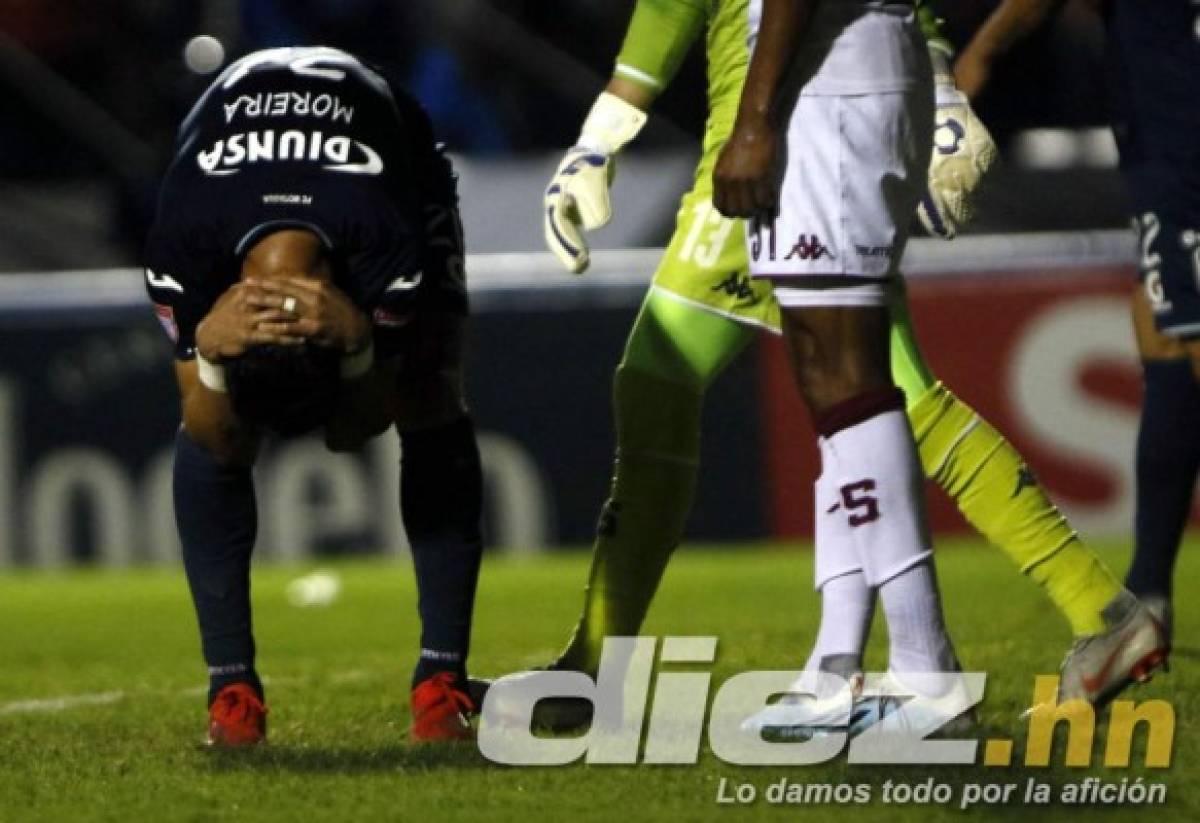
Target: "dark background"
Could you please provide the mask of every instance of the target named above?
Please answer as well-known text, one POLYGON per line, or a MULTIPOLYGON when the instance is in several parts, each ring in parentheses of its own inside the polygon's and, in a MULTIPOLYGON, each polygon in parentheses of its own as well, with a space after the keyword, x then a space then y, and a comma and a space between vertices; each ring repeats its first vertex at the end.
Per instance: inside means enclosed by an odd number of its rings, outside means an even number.
MULTIPOLYGON (((366 57, 412 90, 430 109, 440 136, 455 154, 502 162, 517 155, 556 153, 573 142, 583 116, 610 73, 634 0, 83 0, 5 0, 0 5, 0 271, 136 264, 160 171, 180 117, 211 77, 189 69, 183 57, 186 44, 199 34, 213 35, 222 43, 226 61, 258 48, 317 43, 342 47, 366 57)), ((1089 4, 1072 0, 1050 25, 1008 56, 978 108, 1004 149, 1018 131, 1032 127, 1086 127, 1105 123, 1102 26, 1089 4)), ((982 229, 1114 225, 1122 211, 1111 197, 1080 196, 1066 204, 1060 200, 1065 181, 1024 176, 1015 168, 1002 172, 982 229)), ((635 151, 693 150, 705 113, 703 60, 700 46, 665 95, 635 151)), ((994 0, 935 0, 950 39, 961 46, 994 5, 994 0)), ((1079 190, 1120 197, 1114 172, 1078 170, 1079 190)), ((637 238, 649 246, 666 240, 665 220, 658 236, 637 238)))

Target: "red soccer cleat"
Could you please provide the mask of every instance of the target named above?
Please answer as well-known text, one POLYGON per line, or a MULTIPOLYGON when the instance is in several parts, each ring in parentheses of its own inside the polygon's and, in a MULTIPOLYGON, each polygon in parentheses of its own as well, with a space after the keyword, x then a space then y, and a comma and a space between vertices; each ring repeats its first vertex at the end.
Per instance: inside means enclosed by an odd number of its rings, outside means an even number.
POLYGON ((469 695, 458 683, 454 674, 450 672, 440 672, 421 682, 412 690, 411 707, 413 717, 412 736, 415 740, 423 742, 448 741, 468 741, 475 738, 467 714, 475 711, 475 704, 469 695))
POLYGON ((252 687, 245 683, 235 683, 221 688, 209 709, 209 721, 208 744, 215 747, 238 748, 254 746, 266 740, 266 716, 268 711, 252 687))

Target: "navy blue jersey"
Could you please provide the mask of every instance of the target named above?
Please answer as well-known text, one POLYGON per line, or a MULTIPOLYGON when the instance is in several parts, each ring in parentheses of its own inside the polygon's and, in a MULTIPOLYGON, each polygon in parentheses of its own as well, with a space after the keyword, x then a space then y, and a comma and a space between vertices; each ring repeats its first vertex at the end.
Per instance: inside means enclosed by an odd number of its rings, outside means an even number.
POLYGON ((1200 132, 1200 2, 1196 0, 1110 0, 1107 11, 1108 46, 1110 57, 1114 128, 1121 150, 1123 163, 1178 163, 1196 159, 1200 146, 1197 136, 1200 132))
POLYGON ((1200 337, 1200 0, 1110 0, 1107 10, 1114 130, 1120 153, 1120 163, 1140 239, 1139 274, 1159 332, 1185 338, 1200 337))
POLYGON ((430 278, 452 276, 452 288, 462 291, 461 246, 453 172, 434 142, 430 121, 417 102, 349 54, 330 48, 287 48, 255 52, 229 66, 203 94, 179 129, 175 156, 162 185, 157 214, 146 245, 146 285, 161 320, 175 339, 178 358, 193 356, 195 328, 221 294, 239 279, 242 256, 266 233, 291 226, 316 232, 331 254, 337 285, 381 327, 403 325, 430 278))

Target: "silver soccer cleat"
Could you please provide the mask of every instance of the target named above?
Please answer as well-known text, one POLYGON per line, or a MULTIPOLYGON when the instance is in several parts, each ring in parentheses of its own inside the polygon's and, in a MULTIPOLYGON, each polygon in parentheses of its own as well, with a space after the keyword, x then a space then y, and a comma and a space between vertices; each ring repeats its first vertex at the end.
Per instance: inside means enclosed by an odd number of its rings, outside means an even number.
POLYGON ((1108 627, 1104 632, 1077 640, 1061 665, 1058 702, 1081 699, 1095 706, 1104 705, 1129 685, 1148 681, 1157 669, 1166 669, 1170 648, 1169 637, 1163 624, 1148 607, 1127 591, 1123 591, 1104 609, 1103 616, 1108 627))
POLYGON ((1173 632, 1173 611, 1170 599, 1160 595, 1143 595, 1138 598, 1142 604, 1159 623, 1163 630, 1166 637, 1168 647, 1172 646, 1173 632))

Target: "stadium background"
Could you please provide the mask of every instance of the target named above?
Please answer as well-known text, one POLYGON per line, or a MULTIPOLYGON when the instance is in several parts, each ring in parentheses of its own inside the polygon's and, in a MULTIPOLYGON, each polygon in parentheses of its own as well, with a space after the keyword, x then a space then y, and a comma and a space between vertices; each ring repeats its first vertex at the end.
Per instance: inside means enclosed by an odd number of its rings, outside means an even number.
MULTIPOLYGON (((113 564, 175 562, 168 448, 177 417, 166 343, 140 293, 139 249, 175 124, 217 65, 251 49, 301 42, 340 45, 377 61, 425 101, 458 163, 476 312, 469 391, 481 431, 488 490, 489 544, 521 552, 587 543, 606 487, 611 452, 610 373, 691 171, 704 109, 701 55, 693 54, 636 146, 620 161, 614 224, 597 234, 597 269, 580 281, 559 274, 541 248, 539 192, 609 71, 631 3, 591 0, 549 4, 530 0, 302 0, 11 0, 0 5, 0 501, 0 565, 47 566, 90 560, 113 564)), ((1071 2, 1048 29, 1011 54, 978 109, 1001 144, 1005 161, 989 183, 972 236, 948 245, 923 240, 911 250, 912 300, 924 346, 938 374, 1010 435, 1081 530, 1095 536, 1126 536, 1132 516, 1132 452, 1137 416, 1138 374, 1124 300, 1135 252, 1105 118, 1102 31, 1085 4, 1071 2)), ((813 456, 777 344, 764 340, 718 383, 707 414, 703 481, 688 533, 698 541, 744 541, 803 536, 811 516, 806 506, 813 456)), ((396 444, 383 437, 360 458, 328 456, 315 441, 281 444, 259 467, 263 556, 283 558, 402 551, 405 539, 395 516, 396 444)), ((952 39, 961 44, 994 3, 935 1, 952 39)), ((934 493, 934 525, 943 535, 965 528, 950 505, 934 493)))

